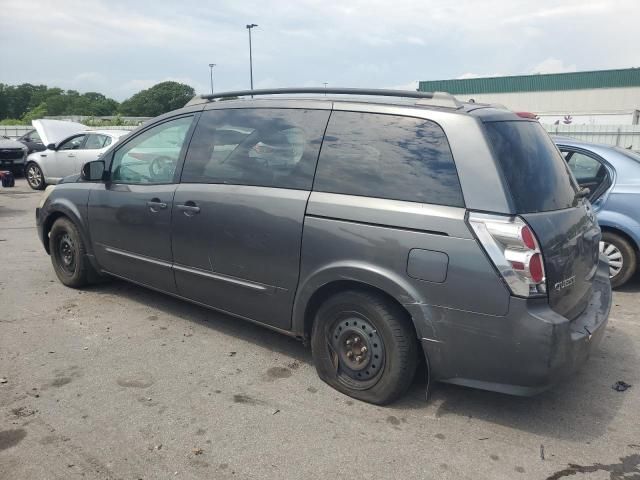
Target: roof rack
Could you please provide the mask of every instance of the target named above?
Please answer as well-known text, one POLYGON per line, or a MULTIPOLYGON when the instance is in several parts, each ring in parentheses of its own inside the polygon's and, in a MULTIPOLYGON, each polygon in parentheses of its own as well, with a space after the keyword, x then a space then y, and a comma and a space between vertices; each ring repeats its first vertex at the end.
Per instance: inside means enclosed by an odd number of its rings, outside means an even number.
POLYGON ((460 108, 461 104, 452 95, 442 92, 427 92, 380 89, 340 88, 321 88, 313 87, 311 88, 287 88, 244 90, 224 92, 213 94, 205 94, 194 97, 187 105, 193 105, 207 101, 232 97, 259 96, 287 94, 317 94, 322 95, 331 94, 360 96, 379 96, 409 98, 415 98, 419 100, 416 104, 423 105, 433 105, 451 108, 460 108))

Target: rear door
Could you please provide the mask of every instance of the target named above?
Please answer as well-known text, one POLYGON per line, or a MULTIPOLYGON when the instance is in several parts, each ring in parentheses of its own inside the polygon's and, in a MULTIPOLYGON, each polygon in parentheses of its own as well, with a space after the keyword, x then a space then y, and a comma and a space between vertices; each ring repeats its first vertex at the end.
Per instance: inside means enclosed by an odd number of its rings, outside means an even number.
POLYGON ((173 206, 172 237, 175 276, 178 292, 183 296, 204 304, 280 328, 290 328, 291 309, 298 280, 303 221, 323 133, 329 117, 329 110, 279 109, 258 109, 204 110, 198 123, 186 157, 180 185, 177 189, 173 206))
POLYGON ((102 134, 88 134, 82 149, 77 152, 76 159, 76 173, 79 173, 83 165, 87 162, 97 160, 100 156, 107 140, 111 138, 102 134))
POLYGON ((569 147, 559 147, 580 187, 584 188, 588 188, 590 192, 588 198, 593 204, 604 194, 611 185, 611 176, 603 161, 593 153, 569 147))
POLYGON ((501 167, 514 204, 515 211, 532 227, 539 241, 544 258, 550 306, 558 313, 570 319, 580 314, 588 304, 599 257, 598 246, 601 234, 592 208, 588 200, 577 195, 578 188, 561 154, 543 128, 535 121, 512 121, 485 122, 485 127, 490 144, 501 167))
POLYGON ((89 200, 89 219, 90 231, 96 257, 101 267, 113 274, 168 292, 176 292, 172 269, 171 235, 170 231, 173 200, 177 184, 176 166, 185 153, 187 140, 190 136, 193 116, 189 115, 163 121, 139 133, 114 151, 110 160, 109 180, 91 190, 89 200))

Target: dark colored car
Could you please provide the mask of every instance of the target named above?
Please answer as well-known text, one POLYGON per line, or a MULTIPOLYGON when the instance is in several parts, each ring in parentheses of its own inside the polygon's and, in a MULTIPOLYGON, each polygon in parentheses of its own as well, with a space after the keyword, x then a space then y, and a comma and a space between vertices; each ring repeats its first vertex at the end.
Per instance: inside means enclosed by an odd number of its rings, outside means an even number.
POLYGON ((328 384, 352 397, 379 404, 391 402, 409 388, 422 357, 430 379, 519 395, 536 394, 576 371, 602 337, 612 301, 607 262, 597 251, 601 234, 591 207, 549 136, 535 120, 521 118, 509 111, 481 104, 462 104, 446 94, 340 89, 300 89, 231 93, 195 99, 184 108, 156 118, 111 147, 100 160, 85 164, 81 174, 47 190, 36 213, 39 235, 61 283, 79 289, 97 275, 111 275, 260 324, 310 342, 318 375, 328 384), (324 95, 310 99, 265 97, 268 93, 306 93, 324 95), (220 102, 213 99, 240 95, 261 97, 220 102))
POLYGON ((43 151, 47 148, 43 143, 37 130, 33 129, 21 136, 17 140, 23 144, 28 148, 28 154, 35 152, 43 151))
POLYGON ((0 136, 0 170, 11 171, 14 175, 18 175, 22 174, 27 154, 27 149, 23 144, 15 140, 12 140, 5 136, 0 136))

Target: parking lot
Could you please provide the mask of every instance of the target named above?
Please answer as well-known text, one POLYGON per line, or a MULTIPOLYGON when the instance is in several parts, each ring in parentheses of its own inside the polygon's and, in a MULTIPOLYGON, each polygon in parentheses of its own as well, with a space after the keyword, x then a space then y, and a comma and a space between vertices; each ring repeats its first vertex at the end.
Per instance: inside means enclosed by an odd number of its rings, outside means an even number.
POLYGON ((640 358, 640 277, 616 293, 605 339, 578 376, 535 398, 522 398, 438 384, 429 402, 425 401, 425 382, 417 379, 407 396, 387 408, 351 400, 328 387, 317 378, 309 349, 297 341, 257 326, 123 282, 110 281, 79 292, 60 285, 35 232, 34 210, 42 193, 30 190, 21 178, 14 189, 0 189, 0 379, 0 443, 0 479, 48 478, 342 478, 561 479, 615 479, 640 478, 640 358), (620 379, 634 386, 618 393, 611 386, 620 379))

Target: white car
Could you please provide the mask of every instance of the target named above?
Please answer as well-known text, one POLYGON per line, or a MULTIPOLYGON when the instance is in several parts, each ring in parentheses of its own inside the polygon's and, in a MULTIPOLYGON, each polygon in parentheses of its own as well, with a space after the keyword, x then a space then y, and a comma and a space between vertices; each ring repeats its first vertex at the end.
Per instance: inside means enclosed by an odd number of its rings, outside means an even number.
POLYGON ((125 130, 86 130, 86 126, 79 123, 44 119, 46 120, 33 120, 33 125, 47 148, 43 151, 30 154, 27 158, 25 169, 26 178, 31 188, 37 190, 44 189, 46 185, 58 183, 63 177, 80 173, 82 167, 86 162, 96 160, 114 143, 121 137, 129 133, 125 130))

